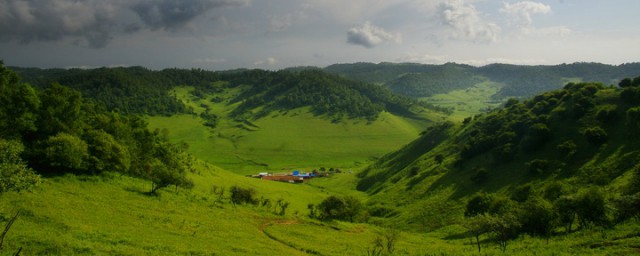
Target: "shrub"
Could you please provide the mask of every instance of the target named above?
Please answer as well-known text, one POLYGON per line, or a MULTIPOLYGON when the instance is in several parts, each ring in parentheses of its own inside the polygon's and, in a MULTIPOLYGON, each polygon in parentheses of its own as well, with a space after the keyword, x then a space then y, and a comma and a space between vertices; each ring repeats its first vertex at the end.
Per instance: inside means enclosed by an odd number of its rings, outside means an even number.
POLYGON ((617 117, 617 107, 614 105, 605 105, 601 107, 600 108, 596 114, 596 118, 601 122, 606 124, 615 121, 617 117))
POLYGON ((254 204, 252 205, 258 204, 259 200, 255 198, 256 194, 256 190, 252 188, 242 188, 238 186, 233 186, 231 187, 230 188, 230 192, 231 202, 234 204, 254 204))
POLYGON ((567 140, 557 145, 556 148, 559 151, 560 155, 566 158, 570 158, 571 157, 576 153, 577 149, 577 145, 571 140, 567 140))
POLYGON ((81 170, 86 168, 86 160, 89 155, 88 146, 86 142, 76 136, 65 133, 58 133, 57 135, 49 137, 49 138, 46 142, 46 146, 44 152, 46 162, 53 167, 61 169, 81 170))
POLYGON ((599 127, 589 127, 591 128, 586 128, 583 133, 587 139, 590 143, 596 146, 599 146, 605 143, 608 139, 608 135, 605 130, 599 127))
POLYGON ((467 203, 466 208, 464 213, 465 217, 471 217, 487 213, 489 212, 493 199, 491 195, 483 193, 478 193, 471 198, 467 203))
POLYGON ((471 177, 470 179, 475 183, 480 184, 486 182, 486 179, 487 181, 489 175, 488 171, 484 168, 477 168, 474 173, 471 177))
POLYGON ((18 141, 9 141, 0 139, 0 193, 10 191, 16 191, 27 190, 40 183, 40 176, 38 175, 24 163, 20 156, 24 149, 24 146, 18 141))
POLYGON ((525 163, 525 165, 530 173, 536 175, 544 175, 545 173, 548 169, 550 164, 549 161, 540 159, 536 159, 525 163))
POLYGON ((362 209, 362 204, 357 198, 350 196, 346 196, 342 198, 335 196, 330 196, 324 200, 316 206, 317 210, 318 218, 321 220, 330 220, 334 219, 341 220, 347 220, 354 223, 355 218, 360 212, 362 209))

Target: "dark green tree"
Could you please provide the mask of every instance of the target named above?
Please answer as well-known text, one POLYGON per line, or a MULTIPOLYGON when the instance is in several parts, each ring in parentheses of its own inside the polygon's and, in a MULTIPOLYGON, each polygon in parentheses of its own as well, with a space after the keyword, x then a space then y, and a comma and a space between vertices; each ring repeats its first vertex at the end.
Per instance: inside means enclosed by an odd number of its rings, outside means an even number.
POLYGON ((27 84, 20 83, 17 75, 5 67, 0 60, 0 137, 11 139, 20 138, 27 132, 34 132, 36 129, 37 111, 41 104, 37 94, 33 88, 27 84))
POLYGON ((555 227, 556 222, 556 213, 553 208, 553 205, 542 198, 536 196, 529 198, 521 207, 521 212, 519 218, 523 231, 533 236, 538 236, 549 237, 555 227))
POLYGON ((492 196, 484 193, 478 193, 471 198, 467 203, 465 213, 464 212, 465 217, 471 217, 482 214, 488 213, 491 207, 491 204, 493 200, 492 196))

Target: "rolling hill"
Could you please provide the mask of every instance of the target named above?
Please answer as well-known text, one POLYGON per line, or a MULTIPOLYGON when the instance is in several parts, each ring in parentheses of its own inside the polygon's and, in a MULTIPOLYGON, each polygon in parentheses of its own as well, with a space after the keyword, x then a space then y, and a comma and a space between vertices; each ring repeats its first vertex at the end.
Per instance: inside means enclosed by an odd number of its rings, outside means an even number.
POLYGON ((562 89, 547 92, 523 101, 509 100, 505 107, 469 118, 460 123, 446 122, 429 128, 423 132, 421 137, 399 150, 385 156, 359 174, 361 179, 357 188, 370 194, 369 203, 387 210, 378 216, 382 222, 407 224, 417 230, 432 230, 458 223, 465 223, 465 214, 470 214, 469 203, 474 198, 488 195, 494 203, 510 209, 519 209, 535 198, 558 208, 561 200, 579 198, 589 193, 605 195, 609 222, 617 216, 614 209, 620 210, 617 198, 623 198, 637 189, 631 180, 639 174, 637 165, 640 155, 637 113, 639 109, 638 87, 608 87, 598 83, 569 83, 562 89))

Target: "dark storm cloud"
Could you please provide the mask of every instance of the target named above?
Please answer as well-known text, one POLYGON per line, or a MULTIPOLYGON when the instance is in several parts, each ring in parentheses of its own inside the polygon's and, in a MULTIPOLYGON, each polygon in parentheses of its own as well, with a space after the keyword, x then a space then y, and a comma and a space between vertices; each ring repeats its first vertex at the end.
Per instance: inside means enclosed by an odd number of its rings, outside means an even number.
POLYGON ((146 25, 153 29, 174 29, 182 27, 197 17, 207 12, 212 9, 229 6, 239 6, 247 4, 249 1, 233 0, 185 0, 181 1, 169 0, 143 0, 133 5, 132 10, 135 11, 146 25))
POLYGON ((98 48, 106 46, 115 35, 126 33, 132 33, 145 29, 164 29, 174 31, 182 28, 197 17, 213 9, 228 6, 239 6, 248 4, 249 0, 187 0, 183 1, 163 0, 31 0, 0 0, 0 42, 17 41, 23 43, 28 43, 38 41, 54 41, 71 38, 80 43, 84 42, 92 47, 98 48))

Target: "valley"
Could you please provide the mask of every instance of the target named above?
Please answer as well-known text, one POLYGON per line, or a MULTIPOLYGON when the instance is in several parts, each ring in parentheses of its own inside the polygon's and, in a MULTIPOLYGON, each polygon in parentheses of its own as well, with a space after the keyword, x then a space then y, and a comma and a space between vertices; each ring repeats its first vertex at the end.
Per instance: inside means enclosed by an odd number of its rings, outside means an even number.
MULTIPOLYGON (((33 84, 34 97, 45 101, 58 95, 61 99, 77 99, 78 116, 76 126, 50 125, 71 113, 38 107, 2 110, 1 114, 12 120, 34 120, 32 126, 4 128, 0 146, 9 149, 13 140, 29 146, 4 161, 2 166, 25 166, 40 175, 36 183, 15 179, 25 189, 4 186, 0 194, 0 220, 5 224, 17 213, 17 220, 4 237, 0 255, 13 255, 19 250, 26 255, 483 255, 629 255, 637 253, 640 246, 637 198, 639 144, 637 133, 640 78, 630 78, 628 85, 581 82, 585 76, 576 75, 569 84, 529 97, 497 98, 508 84, 474 76, 451 88, 417 98, 397 95, 378 85, 372 85, 320 71, 264 71, 214 72, 191 70, 154 71, 137 68, 116 68, 110 69, 45 72, 34 70, 22 71, 23 80, 33 84), (319 168, 349 170, 298 185, 244 177, 259 172, 310 171, 319 168), (51 151, 57 140, 70 149, 87 149, 84 157, 67 159, 51 151), (68 82, 59 88, 46 83, 59 80, 68 82), (97 80, 102 87, 87 86, 89 78, 97 80), (119 101, 119 95, 126 92, 128 101, 119 101), (603 209, 600 215, 585 215, 603 209), (565 209, 563 202, 576 203, 565 209), (528 214, 548 217, 542 220, 528 214)), ((12 79, 3 79, 4 96, 25 97, 11 88, 26 88, 12 79)), ((434 68, 459 76, 465 67, 449 64, 434 68)), ((3 76, 10 78, 12 72, 3 67, 3 76)), ((3 128, 12 126, 5 120, 3 128)))

